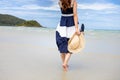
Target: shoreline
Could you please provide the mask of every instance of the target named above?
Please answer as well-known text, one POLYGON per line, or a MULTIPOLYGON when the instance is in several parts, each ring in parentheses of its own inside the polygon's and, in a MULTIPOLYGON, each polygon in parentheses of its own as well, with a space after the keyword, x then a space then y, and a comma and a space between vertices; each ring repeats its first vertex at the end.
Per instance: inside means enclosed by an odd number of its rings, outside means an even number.
MULTIPOLYGON (((120 29, 113 29, 115 28, 107 29, 92 29, 94 28, 88 29, 85 27, 85 31, 93 31, 91 30, 96 31, 118 31, 119 33, 120 29)), ((57 28, 51 27, 52 28, 48 27, 36 27, 32 26, 34 27, 30 27, 26 26, 28 27, 24 26, 0 26, 1 27, 12 27, 25 28, 42 28, 49 29, 53 29, 53 30, 57 28)))

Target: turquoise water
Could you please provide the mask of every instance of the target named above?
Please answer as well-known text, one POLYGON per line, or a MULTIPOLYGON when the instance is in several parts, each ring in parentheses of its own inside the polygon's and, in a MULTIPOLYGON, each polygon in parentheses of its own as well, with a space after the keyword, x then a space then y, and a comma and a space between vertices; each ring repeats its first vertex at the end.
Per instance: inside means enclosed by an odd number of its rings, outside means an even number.
MULTIPOLYGON (((102 53, 105 54, 103 53, 111 54, 109 53, 114 54, 120 54, 120 30, 85 30, 85 42, 86 40, 85 49, 84 48, 83 53, 102 53)), ((37 39, 39 39, 39 37, 43 39, 40 40, 44 41, 44 43, 34 39, 32 43, 35 44, 45 46, 49 46, 53 48, 56 48, 55 39, 55 29, 44 28, 40 28, 26 27, 16 27, 4 26, 0 26, 0 31, 5 30, 6 32, 10 32, 11 34, 11 31, 13 35, 15 31, 16 32, 18 32, 16 33, 20 32, 19 34, 21 37, 21 32, 23 36, 24 34, 24 37, 28 36, 29 39, 31 39, 31 36, 37 39), (27 31, 28 33, 26 33, 27 31), (26 34, 30 34, 28 35, 26 34)), ((31 43, 31 40, 27 41, 26 39, 26 43, 30 43, 29 42, 31 43)))
MULTIPOLYGON (((112 40, 120 40, 120 30, 103 30, 105 29, 101 30, 97 30, 91 29, 93 30, 88 29, 90 30, 85 30, 85 37, 89 39, 93 38, 91 39, 95 38, 93 39, 97 38, 95 39, 102 39, 100 38, 105 39, 109 39, 110 38, 112 40)), ((0 26, 1 31, 2 29, 10 31, 13 30, 11 31, 16 31, 29 32, 44 32, 42 33, 46 32, 44 33, 50 33, 51 31, 54 35, 55 33, 55 29, 49 28, 42 28, 34 27, 36 28, 32 27, 20 27, 6 26, 0 26)))
POLYGON ((88 52, 97 53, 103 54, 101 53, 106 54, 104 53, 111 54, 120 54, 120 48, 119 50, 120 46, 120 31, 118 30, 86 30, 85 33, 85 37, 86 43, 85 52, 90 53, 88 52))
MULTIPOLYGON (((0 29, 5 28, 3 29, 7 29, 11 30, 9 29, 16 30, 20 30, 33 31, 55 31, 55 28, 46 28, 32 27, 21 27, 15 26, 17 27, 13 26, 0 26, 0 29)), ((107 33, 117 33, 115 34, 120 33, 120 30, 116 30, 112 29, 114 30, 110 29, 88 29, 84 31, 87 32, 94 32, 107 33)))
POLYGON ((34 27, 24 27, 12 26, 0 26, 0 29, 4 29, 3 28, 7 30, 13 30, 26 31, 33 31, 37 32, 46 31, 51 31, 55 29, 46 28, 42 28, 34 27))
MULTIPOLYGON (((88 38, 107 38, 105 39, 109 38, 116 39, 120 40, 120 30, 97 30, 91 29, 93 30, 88 29, 90 30, 85 30, 85 36, 88 38)), ((3 29, 10 31, 10 30, 14 31, 18 31, 29 32, 47 32, 45 33, 53 32, 54 34, 55 30, 56 29, 48 28, 40 28, 34 27, 36 28, 30 27, 20 27, 6 26, 0 26, 1 31, 3 29)))

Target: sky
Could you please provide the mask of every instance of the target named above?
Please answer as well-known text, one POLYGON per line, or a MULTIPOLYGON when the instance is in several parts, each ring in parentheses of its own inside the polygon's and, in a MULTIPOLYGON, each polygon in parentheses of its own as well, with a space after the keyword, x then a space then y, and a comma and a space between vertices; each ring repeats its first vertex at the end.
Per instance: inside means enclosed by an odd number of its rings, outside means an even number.
MULTIPOLYGON (((42 25, 45 27, 52 28, 56 28, 58 23, 59 23, 61 15, 60 9, 58 5, 58 1, 60 0, 0 0, 0 14, 8 14, 16 16, 23 19, 30 20, 36 20, 42 25)), ((79 25, 80 27, 83 22, 86 28, 87 29, 111 29, 120 30, 120 0, 77 0, 78 16, 79 21, 79 25)))

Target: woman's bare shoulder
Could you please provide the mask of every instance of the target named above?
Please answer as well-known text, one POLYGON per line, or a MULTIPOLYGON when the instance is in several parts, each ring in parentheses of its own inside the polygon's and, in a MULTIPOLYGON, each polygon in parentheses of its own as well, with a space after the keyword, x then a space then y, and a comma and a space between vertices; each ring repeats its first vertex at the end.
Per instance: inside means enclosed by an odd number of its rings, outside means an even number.
POLYGON ((77 4, 77 1, 76 0, 72 0, 72 4, 73 6, 77 4))

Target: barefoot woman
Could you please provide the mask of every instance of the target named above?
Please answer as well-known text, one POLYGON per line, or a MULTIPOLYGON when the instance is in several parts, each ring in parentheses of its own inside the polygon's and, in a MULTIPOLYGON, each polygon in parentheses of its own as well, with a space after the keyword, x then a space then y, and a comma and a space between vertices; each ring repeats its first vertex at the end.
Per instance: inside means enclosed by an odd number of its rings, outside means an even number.
POLYGON ((68 62, 71 56, 71 53, 68 51, 67 46, 68 48, 68 43, 69 37, 70 39, 75 32, 78 34, 80 34, 79 27, 78 28, 78 23, 77 8, 77 4, 76 0, 60 0, 59 3, 59 5, 61 9, 61 17, 60 24, 58 24, 56 31, 56 42, 58 47, 58 51, 59 50, 61 54, 61 58, 63 63, 62 65, 64 70, 67 71, 68 69, 68 62))

